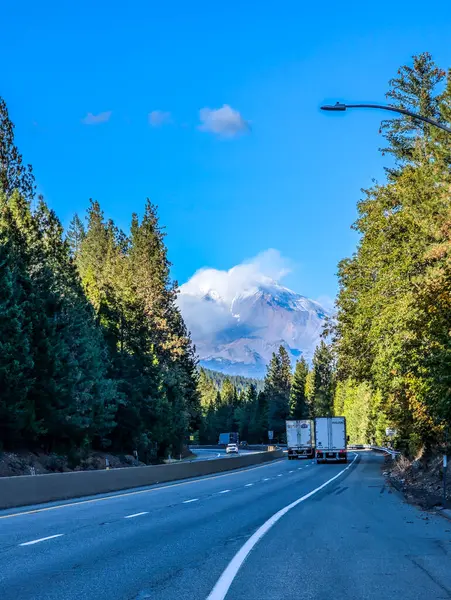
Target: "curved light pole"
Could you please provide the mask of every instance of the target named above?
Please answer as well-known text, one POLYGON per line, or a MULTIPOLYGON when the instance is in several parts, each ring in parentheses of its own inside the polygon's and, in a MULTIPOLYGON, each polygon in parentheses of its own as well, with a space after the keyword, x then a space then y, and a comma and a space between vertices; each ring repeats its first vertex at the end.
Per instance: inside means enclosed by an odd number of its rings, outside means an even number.
POLYGON ((451 129, 440 123, 427 117, 414 113, 404 109, 385 105, 371 104, 345 104, 337 102, 335 105, 324 105, 319 108, 325 111, 338 111, 342 112, 354 108, 361 108, 380 109, 398 113, 409 116, 414 119, 422 121, 439 128, 451 134, 451 129))

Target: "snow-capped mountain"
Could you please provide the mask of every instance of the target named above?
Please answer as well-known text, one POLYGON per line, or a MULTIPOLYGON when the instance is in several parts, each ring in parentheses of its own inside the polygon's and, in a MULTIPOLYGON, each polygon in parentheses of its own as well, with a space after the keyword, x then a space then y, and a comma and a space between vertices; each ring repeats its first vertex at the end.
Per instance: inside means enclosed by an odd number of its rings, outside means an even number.
POLYGON ((292 358, 293 362, 302 355, 310 362, 314 350, 319 341, 327 311, 319 304, 269 279, 236 293, 233 297, 229 294, 221 295, 216 289, 203 285, 197 288, 192 285, 187 289, 183 285, 179 297, 179 304, 188 327, 191 332, 202 365, 226 373, 257 377, 263 377, 266 371, 266 366, 274 352, 282 345, 286 348, 292 358))

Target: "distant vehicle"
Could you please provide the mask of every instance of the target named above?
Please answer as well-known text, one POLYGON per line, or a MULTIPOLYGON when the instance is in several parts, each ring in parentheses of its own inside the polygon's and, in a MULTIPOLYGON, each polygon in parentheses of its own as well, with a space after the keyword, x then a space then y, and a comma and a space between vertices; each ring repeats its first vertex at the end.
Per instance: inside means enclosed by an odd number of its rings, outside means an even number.
POLYGON ((240 447, 246 447, 248 446, 248 442, 246 441, 241 441, 239 444, 240 447))
POLYGON ((346 421, 345 417, 316 417, 315 423, 316 459, 318 464, 326 462, 347 462, 347 443, 348 439, 346 433, 346 421))
POLYGON ((312 420, 288 420, 286 423, 286 430, 288 454, 288 459, 291 460, 299 458, 314 458, 314 428, 312 420))
POLYGON ((226 448, 226 454, 234 453, 238 454, 239 452, 237 444, 233 443, 232 444, 228 444, 226 448))
POLYGON ((237 432, 231 432, 227 433, 220 433, 219 438, 218 445, 220 445, 227 446, 227 445, 232 443, 237 444, 239 443, 239 436, 237 432))

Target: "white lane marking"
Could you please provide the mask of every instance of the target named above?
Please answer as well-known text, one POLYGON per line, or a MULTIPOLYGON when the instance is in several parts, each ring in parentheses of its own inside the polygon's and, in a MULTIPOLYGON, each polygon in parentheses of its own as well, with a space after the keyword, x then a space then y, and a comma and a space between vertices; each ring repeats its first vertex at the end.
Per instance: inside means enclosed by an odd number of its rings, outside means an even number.
POLYGON ((254 533, 234 556, 224 571, 206 600, 224 600, 234 579, 243 563, 253 548, 264 535, 290 510, 314 495, 340 476, 352 466, 358 456, 356 454, 353 461, 344 469, 321 485, 280 510, 273 515, 264 523, 254 533))
POLYGON ((19 546, 25 546, 32 545, 48 540, 60 537, 64 535, 65 534, 56 534, 54 535, 38 539, 23 543, 19 544, 19 546))
POLYGON ((184 503, 190 503, 195 502, 199 500, 198 498, 193 498, 195 499, 191 499, 184 501, 182 502, 184 503))
POLYGON ((295 471, 291 470, 290 469, 289 473, 293 473, 295 471))
POLYGON ((249 487, 255 485, 252 483, 247 483, 249 484, 245 484, 245 487, 249 487))
POLYGON ((227 490, 223 490, 218 493, 221 494, 227 493, 231 491, 230 489, 225 489, 227 490))
POLYGON ((305 466, 307 467, 311 465, 307 464, 305 466))
POLYGON ((129 515, 128 515, 123 518, 130 519, 128 518, 133 518, 147 514, 148 514, 148 510, 147 512, 142 512, 129 515))
MULTIPOLYGON (((285 460, 281 458, 254 467, 237 469, 229 473, 225 473, 217 475, 206 476, 191 480, 157 487, 152 487, 141 490, 116 494, 74 502, 25 511, 4 515, 0 515, 0 520, 3 519, 11 518, 69 507, 99 502, 141 494, 157 492, 157 491, 181 486, 190 485, 209 480, 232 476, 271 466, 285 460)), ((157 484, 149 484, 152 486, 157 484)))
POLYGON ((263 481, 267 481, 270 479, 268 478, 264 478, 263 481))
POLYGON ((303 467, 298 467, 298 470, 301 470, 302 468, 303 467))
POLYGON ((276 476, 280 477, 284 475, 283 474, 279 474, 276 476))

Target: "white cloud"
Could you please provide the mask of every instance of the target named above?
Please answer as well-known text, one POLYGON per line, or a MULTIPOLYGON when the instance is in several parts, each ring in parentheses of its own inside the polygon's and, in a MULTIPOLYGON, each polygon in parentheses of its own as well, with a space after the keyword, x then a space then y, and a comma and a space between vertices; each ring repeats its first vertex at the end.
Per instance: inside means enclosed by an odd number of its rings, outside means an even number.
POLYGON ((103 123, 108 121, 112 115, 112 111, 106 111, 95 115, 92 113, 88 113, 82 120, 81 118, 81 122, 86 125, 91 125, 103 123))
POLYGON ((201 124, 198 128, 203 131, 210 132, 222 137, 234 137, 242 133, 247 133, 250 129, 249 122, 243 119, 240 113, 225 103, 221 108, 217 109, 203 108, 199 112, 201 124))
POLYGON ((171 113, 159 110, 155 110, 150 112, 148 116, 149 124, 153 127, 157 127, 171 122, 171 113))
POLYGON ((219 270, 211 268, 203 268, 196 272, 186 283, 181 286, 178 298, 178 303, 188 327, 193 335, 194 339, 205 339, 235 322, 231 309, 232 302, 236 295, 254 292, 259 285, 273 283, 280 280, 290 272, 290 262, 275 249, 268 249, 253 258, 227 270, 219 270))

